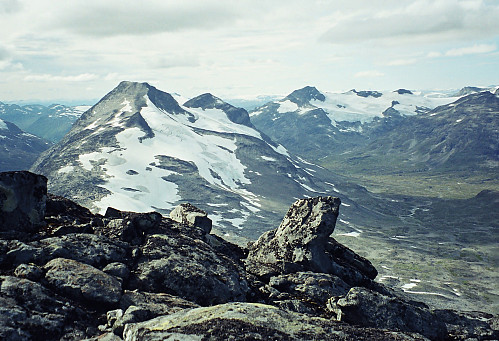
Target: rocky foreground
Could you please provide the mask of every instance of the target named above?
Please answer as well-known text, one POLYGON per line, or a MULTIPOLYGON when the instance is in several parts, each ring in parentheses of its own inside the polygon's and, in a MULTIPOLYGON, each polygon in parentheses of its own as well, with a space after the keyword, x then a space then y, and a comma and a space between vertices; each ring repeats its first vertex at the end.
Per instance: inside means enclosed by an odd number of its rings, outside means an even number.
POLYGON ((167 218, 155 212, 143 213, 124 212, 109 208, 104 216, 97 215, 67 199, 46 193, 46 177, 27 172, 0 173, 0 340, 11 340, 258 340, 499 340, 499 317, 479 312, 461 312, 433 309, 420 302, 413 301, 374 280, 378 273, 371 263, 331 237, 339 211, 340 198, 321 197, 298 200, 291 207, 278 228, 267 232, 244 249, 210 233, 211 221, 204 212, 189 204, 178 206, 167 218))

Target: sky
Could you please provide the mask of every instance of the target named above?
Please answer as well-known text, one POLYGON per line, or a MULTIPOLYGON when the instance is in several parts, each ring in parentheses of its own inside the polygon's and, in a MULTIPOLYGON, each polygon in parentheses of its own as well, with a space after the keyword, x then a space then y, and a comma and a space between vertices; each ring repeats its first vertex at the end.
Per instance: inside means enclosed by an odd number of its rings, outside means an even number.
POLYGON ((0 102, 47 102, 92 104, 109 92, 122 80, 148 82, 161 90, 191 97, 208 92, 222 98, 251 98, 261 95, 284 95, 307 85, 315 86, 322 91, 372 90, 421 89, 457 89, 467 86, 486 86, 499 84, 499 0, 266 0, 133 0, 0 0, 0 102))

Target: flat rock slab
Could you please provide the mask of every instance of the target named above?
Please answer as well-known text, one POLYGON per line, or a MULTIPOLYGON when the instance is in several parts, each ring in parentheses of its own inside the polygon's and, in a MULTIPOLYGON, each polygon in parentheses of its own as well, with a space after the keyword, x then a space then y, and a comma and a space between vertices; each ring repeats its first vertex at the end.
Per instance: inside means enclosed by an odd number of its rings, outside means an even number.
POLYGON ((82 300, 107 304, 115 304, 120 300, 122 292, 121 284, 116 278, 105 273, 89 265, 85 264, 69 259, 57 258, 46 264, 44 268, 48 271, 45 276, 50 285, 63 295, 67 296, 76 300, 82 300))
POLYGON ((363 328, 356 328, 329 320, 286 311, 272 306, 252 303, 229 303, 220 305, 186 310, 170 315, 158 317, 154 319, 140 323, 125 325, 123 336, 126 341, 153 340, 346 340, 426 340, 420 336, 401 333, 363 328))

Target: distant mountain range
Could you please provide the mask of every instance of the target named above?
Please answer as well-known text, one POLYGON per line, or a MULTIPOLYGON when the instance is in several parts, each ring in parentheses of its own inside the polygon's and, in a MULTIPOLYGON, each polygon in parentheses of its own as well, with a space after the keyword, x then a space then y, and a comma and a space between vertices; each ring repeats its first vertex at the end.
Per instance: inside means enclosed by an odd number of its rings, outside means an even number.
POLYGON ((414 93, 403 88, 392 92, 362 91, 352 90, 346 93, 322 93, 313 87, 306 87, 292 93, 281 100, 270 102, 250 112, 253 125, 292 152, 310 159, 323 159, 340 157, 346 162, 360 162, 366 165, 384 165, 394 171, 415 171, 423 169, 458 170, 495 168, 499 166, 499 138, 498 134, 499 100, 496 89, 464 88, 455 95, 414 93))
POLYGON ((56 142, 60 140, 69 130, 73 124, 89 106, 68 106, 57 104, 53 104, 49 106, 37 105, 39 104, 18 106, 17 104, 5 104, 0 101, 0 119, 14 123, 20 128, 25 131, 51 141, 56 142))

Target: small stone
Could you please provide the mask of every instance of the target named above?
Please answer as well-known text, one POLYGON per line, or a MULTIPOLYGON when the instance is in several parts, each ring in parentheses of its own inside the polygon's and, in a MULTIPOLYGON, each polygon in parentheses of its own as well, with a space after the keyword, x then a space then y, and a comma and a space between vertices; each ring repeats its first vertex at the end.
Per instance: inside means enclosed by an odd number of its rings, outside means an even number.
POLYGON ((175 221, 185 224, 192 225, 200 228, 207 234, 211 233, 212 225, 212 221, 207 216, 206 212, 188 203, 183 203, 185 204, 181 204, 171 211, 170 218, 175 221))
POLYGON ((122 279, 126 279, 130 273, 130 271, 126 265, 122 263, 118 262, 114 262, 109 264, 104 267, 103 272, 107 273, 108 274, 122 279))
POLYGON ((21 278, 25 278, 35 282, 39 280, 43 275, 43 271, 37 266, 33 264, 21 264, 15 269, 14 273, 17 277, 21 278))

